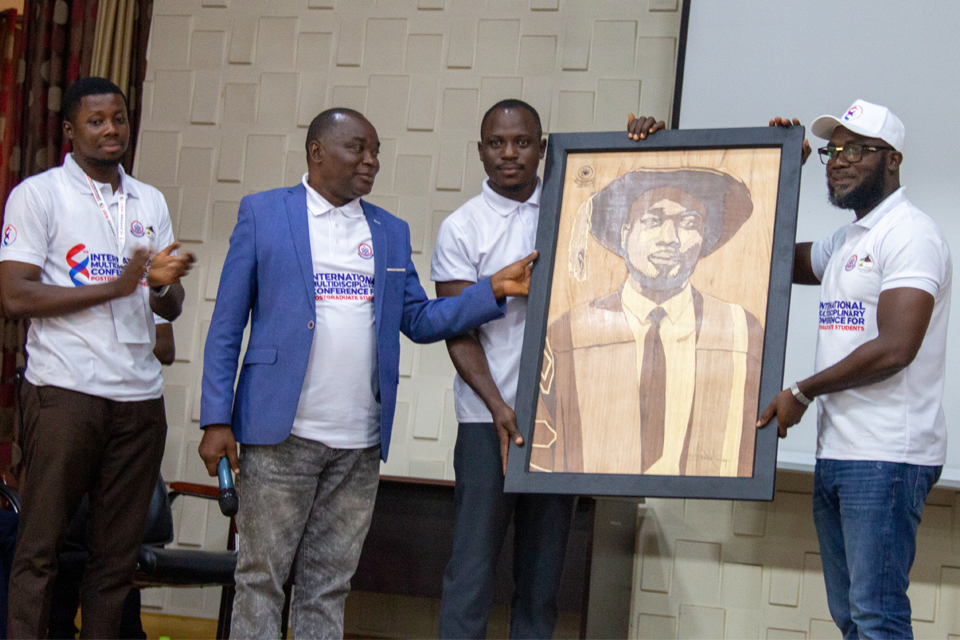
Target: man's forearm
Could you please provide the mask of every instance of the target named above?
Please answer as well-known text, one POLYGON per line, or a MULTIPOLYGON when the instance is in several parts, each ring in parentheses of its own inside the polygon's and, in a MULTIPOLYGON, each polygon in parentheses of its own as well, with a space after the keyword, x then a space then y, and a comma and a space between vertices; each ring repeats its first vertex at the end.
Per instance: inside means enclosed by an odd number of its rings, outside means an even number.
POLYGON ((801 392, 810 398, 826 394, 877 383, 892 377, 906 367, 912 359, 907 357, 901 352, 888 348, 877 338, 860 346, 839 362, 798 383, 801 392))
POLYGON ((160 297, 155 290, 151 287, 150 300, 151 310, 159 316, 169 321, 175 320, 180 314, 182 310, 182 305, 185 295, 184 289, 180 283, 175 283, 170 285, 168 290, 160 297))
POLYGON ((87 285, 79 287, 64 287, 32 281, 21 281, 12 286, 8 280, 0 279, 0 285, 4 290, 2 296, 3 313, 7 318, 15 320, 21 319, 59 316, 77 312, 102 304, 122 296, 116 281, 87 285))
POLYGON ((490 371, 484 350, 474 331, 446 340, 448 352, 457 372, 464 381, 481 399, 492 414, 506 405, 490 371))

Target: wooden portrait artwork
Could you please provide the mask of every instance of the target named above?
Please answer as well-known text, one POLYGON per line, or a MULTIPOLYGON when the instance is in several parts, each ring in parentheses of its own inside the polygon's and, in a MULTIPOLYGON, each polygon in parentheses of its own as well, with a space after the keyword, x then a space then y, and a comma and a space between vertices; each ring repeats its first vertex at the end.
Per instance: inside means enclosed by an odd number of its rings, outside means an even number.
POLYGON ((747 129, 656 133, 656 144, 627 145, 611 134, 559 134, 550 138, 538 241, 541 256, 532 281, 517 401, 517 419, 526 440, 522 462, 508 457, 507 490, 608 494, 764 498, 772 494, 776 452, 776 430, 756 430, 758 407, 781 388, 796 218, 802 132, 747 129))
POLYGON ((714 476, 752 476, 763 337, 780 149, 724 150, 578 154, 568 158, 550 308, 530 462, 530 470, 600 473, 714 476))

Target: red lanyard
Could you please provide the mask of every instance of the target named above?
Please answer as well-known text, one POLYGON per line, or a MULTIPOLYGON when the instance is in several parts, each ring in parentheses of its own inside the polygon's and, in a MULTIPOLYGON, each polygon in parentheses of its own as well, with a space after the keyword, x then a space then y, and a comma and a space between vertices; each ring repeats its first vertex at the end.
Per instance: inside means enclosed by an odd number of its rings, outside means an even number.
POLYGON ((101 194, 89 176, 85 176, 92 191, 96 202, 108 225, 112 234, 116 237, 118 250, 117 254, 119 258, 123 258, 123 249, 125 241, 125 218, 126 214, 125 207, 126 196, 123 192, 122 187, 122 183, 119 189, 118 214, 118 226, 115 227, 108 207, 101 194))

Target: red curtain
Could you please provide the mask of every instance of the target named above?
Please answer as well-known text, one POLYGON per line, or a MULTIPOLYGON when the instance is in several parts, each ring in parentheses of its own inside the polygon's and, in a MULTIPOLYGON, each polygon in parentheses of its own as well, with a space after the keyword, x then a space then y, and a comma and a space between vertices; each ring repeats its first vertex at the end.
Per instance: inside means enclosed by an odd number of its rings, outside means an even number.
POLYGON ((22 177, 30 176, 60 164, 63 156, 69 150, 63 143, 60 109, 63 92, 75 79, 89 75, 98 0, 75 0, 69 3, 59 0, 35 0, 26 4, 30 11, 24 17, 27 36, 27 50, 25 56, 25 106, 23 136, 23 162, 22 177))
MULTIPOLYGON (((5 203, 8 193, 19 181, 21 165, 20 143, 21 125, 21 114, 23 103, 22 78, 18 78, 19 63, 25 43, 22 30, 18 24, 16 9, 0 12, 0 137, 0 195, 5 203)), ((25 322, 6 322, 0 313, 0 466, 6 466, 11 463, 13 455, 12 443, 17 422, 14 413, 15 401, 14 384, 16 367, 23 362, 22 346, 25 340, 25 322)), ((3 211, 0 209, 0 229, 4 235, 8 232, 3 224, 3 211)))

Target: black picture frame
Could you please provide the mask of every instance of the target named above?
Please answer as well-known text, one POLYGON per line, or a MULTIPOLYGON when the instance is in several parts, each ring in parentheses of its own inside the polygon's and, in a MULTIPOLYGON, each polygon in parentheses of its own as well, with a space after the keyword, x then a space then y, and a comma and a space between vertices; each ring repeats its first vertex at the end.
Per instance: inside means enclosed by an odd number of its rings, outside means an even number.
POLYGON ((516 402, 517 423, 527 445, 510 445, 504 491, 592 495, 757 500, 773 500, 777 450, 777 429, 773 423, 757 432, 752 477, 733 477, 530 471, 530 466, 540 378, 554 275, 561 210, 568 156, 582 153, 679 151, 780 148, 780 160, 762 352, 758 414, 782 388, 792 278, 801 169, 801 151, 804 138, 804 127, 762 127, 752 128, 660 131, 640 142, 631 141, 624 132, 550 134, 548 144, 536 246, 540 254, 532 275, 516 402))

